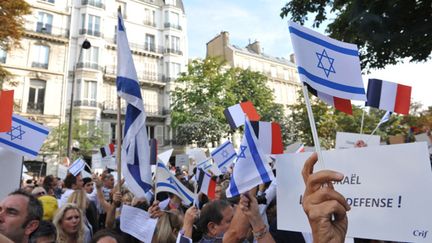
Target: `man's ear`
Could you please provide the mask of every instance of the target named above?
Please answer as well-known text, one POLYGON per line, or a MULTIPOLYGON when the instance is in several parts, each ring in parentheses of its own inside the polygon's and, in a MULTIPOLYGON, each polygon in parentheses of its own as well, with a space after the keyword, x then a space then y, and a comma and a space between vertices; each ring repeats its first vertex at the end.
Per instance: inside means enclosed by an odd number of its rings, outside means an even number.
POLYGON ((31 220, 25 227, 25 229, 24 234, 29 236, 32 233, 39 227, 39 220, 31 220))

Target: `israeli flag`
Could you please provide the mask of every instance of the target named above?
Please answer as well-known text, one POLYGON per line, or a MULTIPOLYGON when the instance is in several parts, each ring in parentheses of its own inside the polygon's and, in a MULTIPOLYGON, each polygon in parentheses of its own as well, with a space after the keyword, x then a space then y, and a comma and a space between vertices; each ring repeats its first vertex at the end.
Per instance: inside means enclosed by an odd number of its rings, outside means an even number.
POLYGON ((0 146, 26 157, 34 158, 39 155, 39 151, 49 133, 50 129, 37 123, 15 114, 12 114, 12 129, 8 132, 4 132, 0 133, 0 146))
POLYGON ((393 114, 392 113, 391 111, 387 111, 383 116, 380 121, 378 125, 378 126, 386 122, 391 118, 389 117, 393 114))
POLYGON ((289 30, 298 68, 300 80, 307 83, 314 89, 320 92, 336 97, 352 100, 359 100, 366 101, 366 96, 361 74, 360 63, 358 49, 356 45, 335 40, 311 30, 293 22, 289 22, 289 30))
POLYGON ((126 100, 127 104, 124 128, 124 136, 121 150, 122 172, 129 189, 138 197, 144 197, 146 192, 150 190, 152 181, 151 178, 150 151, 147 133, 145 124, 146 116, 137 75, 129 46, 123 19, 120 10, 118 16, 117 39, 117 54, 118 58, 117 67, 117 91, 119 96, 126 100))
POLYGON ((194 202, 195 194, 192 192, 175 177, 166 167, 163 162, 158 161, 156 171, 156 193, 161 192, 170 192, 177 195, 182 199, 185 204, 189 205, 194 202))
POLYGON ((86 164, 84 160, 82 158, 78 158, 77 160, 73 162, 73 164, 69 167, 68 171, 75 176, 77 176, 84 168, 86 164))
POLYGON ((240 195, 240 194, 245 192, 260 184, 266 183, 273 180, 274 178, 271 167, 267 162, 263 153, 259 147, 255 134, 249 120, 246 119, 244 135, 240 147, 236 163, 234 164, 233 173, 231 177, 229 186, 226 191, 226 194, 228 198, 240 195))
POLYGON ((229 141, 227 141, 211 152, 211 156, 218 166, 222 173, 226 173, 226 168, 229 167, 237 156, 233 144, 229 141))

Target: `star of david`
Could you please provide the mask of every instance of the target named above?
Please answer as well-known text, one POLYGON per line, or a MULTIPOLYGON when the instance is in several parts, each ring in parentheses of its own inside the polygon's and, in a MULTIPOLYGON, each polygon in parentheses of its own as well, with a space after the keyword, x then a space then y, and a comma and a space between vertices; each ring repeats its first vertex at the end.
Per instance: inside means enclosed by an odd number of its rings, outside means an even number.
POLYGON ((329 77, 330 73, 336 73, 333 65, 334 61, 334 58, 329 57, 325 49, 323 49, 322 53, 320 53, 316 52, 317 57, 319 62, 318 63, 317 67, 324 70, 322 71, 324 71, 327 78, 329 77))
POLYGON ((21 125, 19 125, 15 127, 12 127, 12 130, 6 133, 11 136, 11 140, 17 139, 22 140, 22 135, 26 133, 26 132, 21 129, 21 125))
POLYGON ((247 146, 245 146, 241 145, 240 148, 241 151, 240 152, 238 156, 238 158, 246 158, 245 154, 246 148, 247 150, 247 146))
POLYGON ((170 176, 167 180, 171 183, 169 184, 174 184, 174 179, 171 177, 170 176))
POLYGON ((223 150, 222 155, 224 158, 227 158, 229 154, 226 150, 223 150))

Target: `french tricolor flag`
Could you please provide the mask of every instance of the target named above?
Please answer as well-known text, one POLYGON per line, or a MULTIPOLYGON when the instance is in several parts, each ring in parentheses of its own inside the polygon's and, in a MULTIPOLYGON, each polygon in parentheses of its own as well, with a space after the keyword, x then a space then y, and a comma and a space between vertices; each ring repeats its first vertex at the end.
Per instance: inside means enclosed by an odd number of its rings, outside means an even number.
POLYGON ((216 180, 212 179, 210 175, 206 173, 203 169, 199 168, 197 171, 196 180, 197 178, 197 191, 200 192, 201 192, 208 196, 209 199, 215 199, 216 180))
POLYGON ((282 154, 284 146, 283 147, 281 128, 279 124, 275 122, 255 121, 251 121, 251 125, 258 140, 258 142, 264 154, 282 154))
POLYGON ((224 110, 224 114, 230 126, 233 130, 237 128, 245 123, 245 113, 250 121, 258 121, 260 120, 260 116, 257 112, 252 102, 251 101, 247 101, 231 106, 224 110))
POLYGON ((105 146, 101 148, 100 149, 101 154, 102 158, 109 156, 112 156, 114 153, 115 149, 115 145, 113 143, 109 143, 111 144, 105 146))
POLYGON ((307 87, 308 91, 317 97, 328 105, 329 105, 342 112, 352 115, 352 105, 350 100, 348 99, 339 98, 334 96, 332 96, 322 92, 320 92, 312 88, 309 84, 305 83, 304 83, 307 87))
POLYGON ((369 79, 367 91, 367 99, 366 106, 374 107, 380 109, 407 115, 409 112, 411 96, 411 87, 406 85, 398 84, 393 82, 385 81, 377 79, 369 79))

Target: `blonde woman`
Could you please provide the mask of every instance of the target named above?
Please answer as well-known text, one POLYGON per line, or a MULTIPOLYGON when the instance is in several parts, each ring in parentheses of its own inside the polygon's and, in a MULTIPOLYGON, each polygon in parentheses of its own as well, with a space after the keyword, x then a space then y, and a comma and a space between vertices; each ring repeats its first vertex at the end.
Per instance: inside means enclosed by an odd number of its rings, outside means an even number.
POLYGON ((90 208, 90 200, 88 200, 87 194, 84 190, 80 189, 78 189, 73 192, 68 199, 67 203, 72 203, 76 205, 82 211, 83 215, 83 221, 85 229, 85 233, 90 238, 92 238, 93 234, 93 232, 97 231, 97 230, 94 225, 97 225, 97 211, 96 207, 90 208))
POLYGON ((183 223, 183 215, 177 210, 169 210, 171 211, 166 211, 158 220, 158 221, 155 232, 153 236, 152 242, 155 243, 161 242, 168 243, 175 243, 177 238, 177 236, 182 227, 183 223))
POLYGON ((70 203, 66 203, 59 209, 54 217, 53 222, 56 227, 57 231, 57 237, 58 243, 85 243, 90 242, 90 238, 85 237, 84 225, 82 213, 79 207, 74 204, 70 203))

